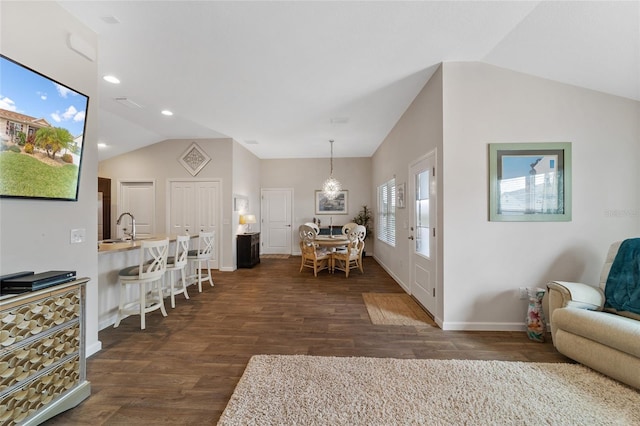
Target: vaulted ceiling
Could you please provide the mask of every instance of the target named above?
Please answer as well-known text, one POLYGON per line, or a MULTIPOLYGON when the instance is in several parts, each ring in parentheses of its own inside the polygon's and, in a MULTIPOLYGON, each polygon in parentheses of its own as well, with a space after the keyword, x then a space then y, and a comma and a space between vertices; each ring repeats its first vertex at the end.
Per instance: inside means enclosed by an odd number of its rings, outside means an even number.
POLYGON ((442 61, 479 61, 525 73, 640 101, 640 2, 472 1, 373 1, 259 2, 179 1, 59 1, 61 5, 99 35, 97 58, 100 75, 114 74, 122 81, 119 85, 99 81, 99 141, 107 145, 100 152, 101 160, 167 139, 231 137, 261 158, 329 157, 329 139, 335 139, 334 156, 341 157, 371 156, 442 61), (115 98, 124 98, 140 107, 120 103, 115 98), (170 118, 159 113, 165 108, 175 113, 170 118))

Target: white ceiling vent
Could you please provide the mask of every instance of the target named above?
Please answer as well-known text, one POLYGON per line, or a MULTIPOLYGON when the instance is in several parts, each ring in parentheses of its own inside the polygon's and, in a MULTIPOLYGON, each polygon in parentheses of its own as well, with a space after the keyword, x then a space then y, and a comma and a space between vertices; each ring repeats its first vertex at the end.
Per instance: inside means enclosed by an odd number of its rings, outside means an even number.
POLYGON ((102 21, 108 24, 119 24, 120 22, 120 20, 116 17, 112 15, 106 15, 108 16, 103 16, 101 17, 102 21))
POLYGON ((129 99, 126 97, 117 97, 116 96, 115 101, 129 108, 142 108, 142 106, 129 99))

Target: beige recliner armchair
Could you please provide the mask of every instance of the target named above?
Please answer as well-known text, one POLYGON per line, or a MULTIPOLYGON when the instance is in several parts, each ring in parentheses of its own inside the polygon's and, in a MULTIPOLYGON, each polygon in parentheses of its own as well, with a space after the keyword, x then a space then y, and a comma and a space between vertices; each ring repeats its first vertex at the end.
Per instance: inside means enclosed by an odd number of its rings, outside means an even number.
POLYGON ((619 311, 605 306, 605 289, 612 265, 622 243, 621 241, 611 245, 602 270, 599 288, 580 283, 557 281, 548 283, 548 315, 550 319, 553 344, 560 353, 593 369, 640 390, 640 314, 627 311, 619 311))

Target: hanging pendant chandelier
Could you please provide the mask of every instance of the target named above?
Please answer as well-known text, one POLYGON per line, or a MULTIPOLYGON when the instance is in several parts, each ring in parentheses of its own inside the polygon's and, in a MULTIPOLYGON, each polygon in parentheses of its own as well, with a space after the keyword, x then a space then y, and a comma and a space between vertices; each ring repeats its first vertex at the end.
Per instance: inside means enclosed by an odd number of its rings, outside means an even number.
POLYGON ((341 190, 341 185, 339 181, 335 179, 332 175, 333 171, 333 144, 334 140, 330 140, 331 147, 330 168, 330 177, 324 182, 322 192, 325 197, 330 200, 334 200, 339 194, 341 190))

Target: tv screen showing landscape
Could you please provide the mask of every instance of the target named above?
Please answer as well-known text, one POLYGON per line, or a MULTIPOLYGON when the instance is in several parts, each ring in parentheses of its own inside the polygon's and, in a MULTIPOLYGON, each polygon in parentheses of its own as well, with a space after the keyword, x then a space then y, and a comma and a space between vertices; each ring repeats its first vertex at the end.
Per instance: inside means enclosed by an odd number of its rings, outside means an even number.
POLYGON ((0 54, 0 197, 48 199, 74 201, 78 198, 80 171, 82 162, 83 146, 89 98, 85 95, 32 69, 0 54))

